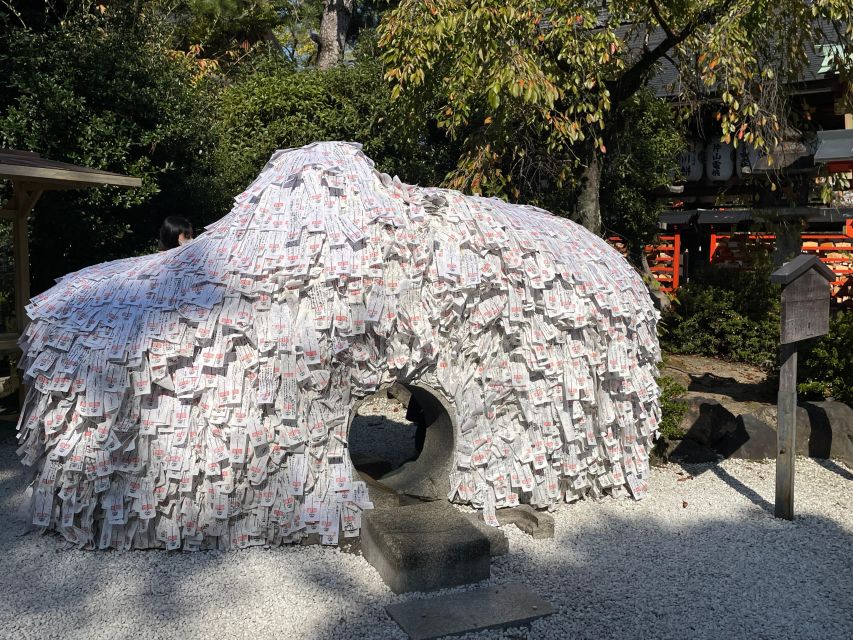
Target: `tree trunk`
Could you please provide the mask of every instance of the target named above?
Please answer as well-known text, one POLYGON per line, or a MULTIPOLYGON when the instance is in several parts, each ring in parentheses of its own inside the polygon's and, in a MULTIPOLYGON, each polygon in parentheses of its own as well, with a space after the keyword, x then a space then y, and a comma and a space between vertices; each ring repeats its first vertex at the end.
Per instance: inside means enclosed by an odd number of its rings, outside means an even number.
POLYGON ((354 0, 324 0, 319 34, 317 68, 322 69, 327 69, 342 62, 348 29, 353 9, 354 0))
POLYGON ((598 154, 593 152, 582 176, 582 185, 578 200, 578 208, 581 224, 589 230, 598 235, 601 231, 601 215, 599 194, 601 177, 600 160, 598 154))

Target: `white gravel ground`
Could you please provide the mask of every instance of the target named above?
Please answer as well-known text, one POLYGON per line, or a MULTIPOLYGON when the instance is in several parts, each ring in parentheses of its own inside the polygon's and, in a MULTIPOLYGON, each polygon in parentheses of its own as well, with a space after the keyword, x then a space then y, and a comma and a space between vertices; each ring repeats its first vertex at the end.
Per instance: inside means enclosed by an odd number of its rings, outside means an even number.
MULTIPOLYGON (((796 520, 792 523, 772 518, 774 465, 730 460, 720 465, 669 466, 654 471, 651 495, 640 503, 610 500, 565 506, 556 513, 556 539, 536 542, 514 528, 509 531, 511 553, 493 561, 491 584, 521 581, 550 601, 559 612, 521 629, 472 633, 465 638, 834 638, 853 639, 853 473, 839 465, 803 459, 797 461, 796 520)), ((5 551, 0 572, 0 637, 17 639, 232 638, 342 638, 406 638, 382 607, 421 594, 393 595, 363 558, 322 547, 258 549, 225 553, 109 552, 63 551, 56 535, 21 534, 25 524, 18 513, 25 482, 12 445, 0 445, 0 543, 5 551)))

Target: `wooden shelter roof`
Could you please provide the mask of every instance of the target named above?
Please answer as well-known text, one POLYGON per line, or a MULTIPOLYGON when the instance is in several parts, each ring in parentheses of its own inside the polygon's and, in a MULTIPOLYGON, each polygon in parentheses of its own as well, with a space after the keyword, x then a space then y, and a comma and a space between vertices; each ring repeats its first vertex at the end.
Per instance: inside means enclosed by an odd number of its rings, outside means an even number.
POLYGON ((141 187, 141 179, 107 171, 47 159, 34 152, 5 149, 0 149, 0 177, 31 184, 45 185, 45 189, 82 188, 104 185, 115 185, 133 187, 141 187))
MULTIPOLYGON (((7 179, 12 182, 12 194, 8 200, 0 203, 0 219, 12 221, 13 252, 14 256, 15 314, 19 332, 28 324, 25 308, 30 298, 28 224, 28 216, 43 192, 52 190, 92 188, 110 185, 129 187, 141 187, 142 179, 106 171, 47 159, 34 152, 8 149, 0 149, 0 180, 7 179)), ((17 351, 18 333, 0 333, 0 354, 17 351)))

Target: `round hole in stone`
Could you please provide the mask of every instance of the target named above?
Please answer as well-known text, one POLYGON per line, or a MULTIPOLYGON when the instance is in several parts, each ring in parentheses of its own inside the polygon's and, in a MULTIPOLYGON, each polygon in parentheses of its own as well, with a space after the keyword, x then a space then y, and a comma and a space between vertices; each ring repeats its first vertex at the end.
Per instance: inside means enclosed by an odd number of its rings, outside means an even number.
POLYGON ((353 465, 370 486, 406 495, 435 499, 446 498, 450 488, 449 475, 453 467, 456 442, 456 427, 452 409, 439 393, 425 385, 404 385, 397 383, 398 388, 390 393, 388 402, 371 396, 355 404, 352 410, 348 430, 348 447, 353 465))

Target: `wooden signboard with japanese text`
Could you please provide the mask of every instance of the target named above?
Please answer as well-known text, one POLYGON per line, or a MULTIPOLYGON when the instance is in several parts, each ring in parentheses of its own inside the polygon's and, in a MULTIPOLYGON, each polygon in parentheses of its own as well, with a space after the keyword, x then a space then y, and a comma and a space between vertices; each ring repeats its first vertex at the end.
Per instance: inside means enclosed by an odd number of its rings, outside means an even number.
POLYGON ((781 296, 781 331, 780 340, 781 344, 788 344, 823 335, 828 332, 829 310, 831 290, 831 284, 826 278, 815 270, 811 269, 783 288, 781 296))
POLYGON ((828 332, 832 271, 812 255, 800 254, 771 274, 771 281, 781 285, 780 367, 777 412, 776 486, 775 503, 775 516, 781 518, 793 520, 796 435, 797 381, 797 354, 799 341, 823 335, 828 332))

